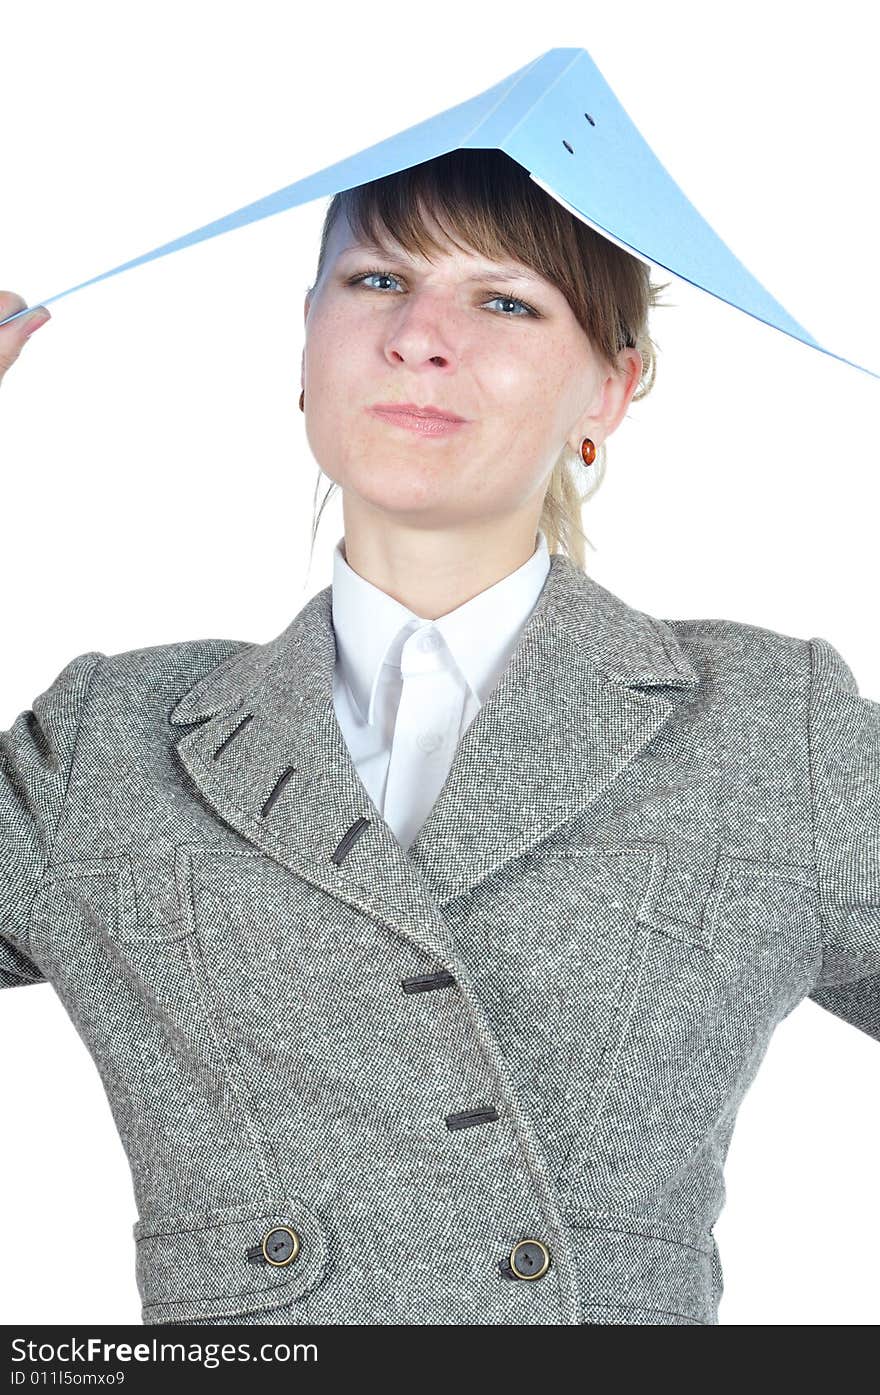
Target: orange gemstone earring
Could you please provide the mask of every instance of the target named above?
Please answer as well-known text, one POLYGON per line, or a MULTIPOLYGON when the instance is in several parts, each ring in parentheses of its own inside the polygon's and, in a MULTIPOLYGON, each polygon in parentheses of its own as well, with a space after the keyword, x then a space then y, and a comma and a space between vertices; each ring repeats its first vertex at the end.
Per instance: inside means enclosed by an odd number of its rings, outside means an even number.
POLYGON ((596 457, 596 446, 590 438, 586 437, 581 441, 580 454, 584 465, 592 465, 596 457))
POLYGON ((299 403, 299 409, 304 412, 304 390, 300 392, 299 403))

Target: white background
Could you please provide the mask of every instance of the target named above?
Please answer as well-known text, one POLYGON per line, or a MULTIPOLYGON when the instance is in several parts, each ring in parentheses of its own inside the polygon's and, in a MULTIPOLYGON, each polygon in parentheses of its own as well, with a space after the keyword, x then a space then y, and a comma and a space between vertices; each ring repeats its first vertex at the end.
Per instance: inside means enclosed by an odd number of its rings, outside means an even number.
MULTIPOLYGON (((7 4, 0 67, 4 151, 0 179, 0 285, 35 304, 482 91, 552 46, 584 46, 672 176, 751 272, 825 346, 878 372, 877 41, 865 0, 821 4, 543 3, 512 16, 508 6, 384 4, 373 10, 271 3, 7 4)), ((297 407, 304 293, 314 274, 323 200, 150 263, 52 303, 53 320, 33 337, 0 389, 0 530, 4 592, 0 727, 7 727, 73 656, 207 636, 263 641, 276 635, 330 575, 330 551, 342 528, 338 500, 326 511, 310 576, 306 570, 316 468, 297 407)), ((878 626, 878 381, 674 279, 652 329, 661 351, 657 385, 609 441, 607 479, 585 513, 589 571, 626 600, 661 617, 722 616, 836 644, 867 695, 880 698, 878 626)), ((723 1324, 876 1324, 880 1318, 880 1200, 877 1183, 880 1045, 807 1001, 779 1027, 741 1110, 726 1169, 727 1203, 716 1229, 724 1270, 723 1324)), ((93 1062, 49 985, 2 994, 3 1140, 0 1150, 0 1316, 11 1323, 140 1322, 131 1226, 136 1216, 128 1166, 93 1062)))

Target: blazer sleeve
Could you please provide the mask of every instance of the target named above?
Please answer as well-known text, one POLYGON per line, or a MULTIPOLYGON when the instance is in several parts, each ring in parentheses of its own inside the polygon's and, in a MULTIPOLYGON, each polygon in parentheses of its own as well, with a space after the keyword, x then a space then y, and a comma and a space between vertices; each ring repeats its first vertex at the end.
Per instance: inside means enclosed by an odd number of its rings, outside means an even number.
POLYGON ((824 638, 809 640, 811 661, 809 739, 815 849, 824 950, 821 975, 809 996, 822 1007, 880 1041, 880 702, 861 696, 852 672, 837 650, 824 638))
POLYGON ((34 699, 32 708, 20 712, 8 730, 0 731, 0 988, 26 985, 45 981, 44 975, 30 957, 31 911, 47 866, 64 805, 79 728, 95 671, 105 655, 94 650, 71 659, 44 692, 34 699))

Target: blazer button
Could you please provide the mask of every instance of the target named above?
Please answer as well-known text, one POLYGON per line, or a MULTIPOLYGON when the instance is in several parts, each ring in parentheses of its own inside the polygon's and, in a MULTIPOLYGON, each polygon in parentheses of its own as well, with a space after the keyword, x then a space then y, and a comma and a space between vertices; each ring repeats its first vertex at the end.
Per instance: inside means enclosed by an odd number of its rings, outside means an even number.
POLYGON ((290 1227, 283 1226, 274 1228, 265 1234, 262 1240, 262 1252, 267 1262, 277 1266, 286 1265, 296 1258, 299 1252, 301 1243, 298 1233, 290 1227))
POLYGON ((514 1246, 507 1261, 499 1261, 499 1269, 507 1278, 533 1280, 543 1277, 549 1270, 551 1259, 549 1251, 541 1240, 529 1238, 520 1241, 514 1246))

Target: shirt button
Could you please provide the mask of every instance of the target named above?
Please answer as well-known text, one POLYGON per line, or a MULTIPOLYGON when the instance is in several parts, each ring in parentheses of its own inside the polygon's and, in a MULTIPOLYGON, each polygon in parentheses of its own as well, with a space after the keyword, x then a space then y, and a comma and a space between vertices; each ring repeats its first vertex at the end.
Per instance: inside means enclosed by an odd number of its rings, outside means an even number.
POLYGON ((418 644, 418 648, 423 652, 430 652, 435 650, 440 647, 441 637, 435 632, 429 632, 420 637, 418 644))
POLYGON ((540 1240, 530 1238, 519 1241, 511 1251, 508 1261, 499 1265, 507 1276, 518 1279, 533 1280, 543 1277, 548 1271, 550 1266, 550 1252, 540 1240))
POLYGON ((441 734, 432 732, 422 732, 417 738, 417 744, 422 751, 429 753, 438 749, 443 743, 443 738, 441 734))
POLYGON ((265 1234, 262 1241, 262 1252, 268 1263, 279 1266, 288 1264, 297 1257, 300 1249, 300 1238, 297 1232, 289 1227, 284 1226, 274 1228, 265 1234))

